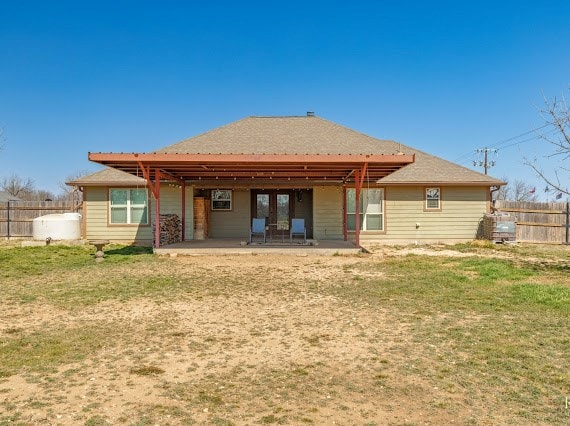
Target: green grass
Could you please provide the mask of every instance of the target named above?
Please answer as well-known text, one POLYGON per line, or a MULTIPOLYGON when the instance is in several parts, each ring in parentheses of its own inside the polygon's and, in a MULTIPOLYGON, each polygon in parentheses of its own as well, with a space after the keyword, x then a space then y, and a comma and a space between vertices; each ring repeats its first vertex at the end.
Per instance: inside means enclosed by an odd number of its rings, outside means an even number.
POLYGON ((38 247, 0 249, 0 261, 3 266, 0 272, 6 301, 23 304, 30 303, 46 303, 69 309, 96 304, 108 300, 126 301, 134 298, 148 296, 154 294, 169 294, 174 296, 177 291, 176 287, 191 286, 194 280, 177 277, 164 272, 157 273, 152 270, 160 267, 165 260, 151 254, 151 250, 147 248, 127 246, 112 246, 107 250, 105 260, 100 263, 94 262, 94 250, 88 246, 50 246, 38 247))
MULTIPOLYGON (((94 263, 94 248, 90 246, 74 246, 55 245, 46 247, 0 247, 0 279, 13 279, 47 275, 60 271, 94 269, 101 266, 94 263)), ((144 247, 110 245, 105 250, 105 266, 112 265, 143 262, 153 257, 151 249, 144 247)))
MULTIPOLYGON (((467 406, 474 423, 538 423, 563 424, 570 420, 570 412, 564 410, 564 400, 570 390, 567 361, 570 357, 570 289, 569 250, 521 247, 458 245, 451 249, 474 254, 468 257, 397 256, 381 258, 371 256, 298 259, 290 265, 268 265, 262 255, 253 269, 241 265, 240 257, 212 269, 215 258, 186 262, 153 256, 148 249, 109 245, 104 262, 95 263, 93 246, 65 247, 0 248, 0 304, 8 313, 0 330, 0 383, 15 374, 61 387, 74 380, 83 383, 87 363, 108 365, 112 372, 115 359, 129 359, 125 381, 152 380, 176 406, 150 405, 135 408, 123 419, 128 424, 150 424, 174 421, 193 423, 191 413, 209 408, 212 424, 231 424, 233 411, 242 409, 250 416, 237 421, 263 424, 310 423, 326 406, 329 396, 348 410, 351 401, 374 400, 390 413, 394 401, 420 399, 426 413, 452 415, 467 406), (274 314, 275 306, 261 306, 260 323, 251 326, 249 338, 261 342, 284 330, 282 324, 305 328, 294 342, 283 333, 275 350, 307 351, 313 358, 291 364, 258 366, 241 365, 216 375, 205 368, 198 378, 192 369, 172 380, 170 364, 185 359, 224 364, 225 349, 239 351, 244 342, 235 340, 220 319, 219 333, 200 337, 190 314, 182 309, 188 300, 207 310, 223 309, 225 300, 248 304, 266 299, 277 300, 278 318, 264 325, 263 320, 274 314), (299 318, 288 317, 285 306, 307 299, 330 302, 339 309, 375 320, 380 328, 394 324, 406 337, 389 337, 365 329, 352 337, 369 350, 371 356, 347 367, 329 354, 346 331, 352 316, 338 320, 335 308, 325 322, 338 325, 321 330, 299 318), (145 305, 179 303, 186 322, 181 322, 177 312, 166 310, 151 318, 116 317, 92 322, 74 320, 74 316, 104 308, 120 311, 124 303, 141 301, 145 305), (59 313, 62 317, 29 328, 11 322, 44 309, 59 313), (433 400, 422 400, 420 383, 441 393, 433 400), (299 275, 299 267, 325 276, 299 275), (316 411, 298 409, 304 404, 310 404, 316 411), (63 384, 54 377, 65 377, 63 384)), ((22 421, 26 404, 3 403, 0 424, 22 421)), ((107 402, 99 401, 86 412, 83 423, 96 425, 112 422, 102 408, 107 402)), ((45 411, 51 408, 43 401, 29 407, 45 411)))
POLYGON ((7 377, 14 374, 23 372, 42 373, 51 372, 56 366, 81 361, 105 345, 111 343, 117 335, 117 329, 108 325, 88 326, 63 330, 52 330, 40 331, 27 334, 4 336, 0 335, 0 377, 7 377))
POLYGON ((461 387, 478 399, 480 389, 491 387, 490 391, 505 406, 514 405, 518 416, 530 420, 559 422, 559 415, 568 418, 562 410, 562 401, 570 386, 570 378, 566 362, 570 355, 570 278, 564 266, 531 264, 520 266, 521 262, 492 258, 442 258, 422 256, 409 256, 405 258, 395 258, 379 263, 362 262, 352 270, 354 274, 379 270, 385 273, 384 278, 359 280, 358 284, 346 283, 334 287, 333 294, 358 304, 368 304, 397 311, 401 321, 411 321, 417 353, 410 354, 410 363, 424 370, 423 376, 440 386, 456 391, 461 387), (549 413, 536 416, 537 405, 542 405, 549 413), (424 351, 433 355, 426 358, 424 351))

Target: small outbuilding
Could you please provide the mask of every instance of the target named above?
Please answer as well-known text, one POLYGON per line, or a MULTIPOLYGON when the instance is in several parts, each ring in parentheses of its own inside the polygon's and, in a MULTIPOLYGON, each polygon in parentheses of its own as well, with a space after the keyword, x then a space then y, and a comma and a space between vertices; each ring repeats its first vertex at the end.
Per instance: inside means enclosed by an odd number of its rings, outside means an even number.
POLYGON ((22 201, 20 198, 16 197, 5 191, 0 191, 0 202, 17 201, 22 201))

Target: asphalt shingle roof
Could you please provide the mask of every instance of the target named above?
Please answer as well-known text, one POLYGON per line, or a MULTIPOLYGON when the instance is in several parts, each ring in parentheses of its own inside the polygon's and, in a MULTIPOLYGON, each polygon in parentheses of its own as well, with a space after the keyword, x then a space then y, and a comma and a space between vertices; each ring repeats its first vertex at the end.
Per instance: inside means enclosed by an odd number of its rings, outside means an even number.
POLYGON ((479 183, 493 185, 501 184, 502 181, 391 140, 378 139, 316 116, 298 116, 294 117, 248 117, 155 151, 159 153, 244 154, 396 154, 400 152, 407 154, 416 154, 416 161, 385 177, 379 182, 393 184, 438 182, 439 183, 479 183))
MULTIPOLYGON (((502 181, 394 141, 378 139, 316 116, 291 116, 289 117, 248 117, 228 124, 155 151, 156 153, 211 154, 396 154, 415 154, 415 162, 383 178, 378 182, 388 184, 427 184, 425 183, 500 185, 502 181)), ((107 185, 131 184, 145 185, 144 179, 113 169, 108 168, 69 183, 76 185, 93 185, 99 183, 107 185)))
POLYGON ((110 168, 106 168, 102 170, 65 183, 69 185, 82 186, 108 185, 110 186, 117 185, 133 185, 146 186, 146 180, 142 177, 138 177, 116 169, 110 168))

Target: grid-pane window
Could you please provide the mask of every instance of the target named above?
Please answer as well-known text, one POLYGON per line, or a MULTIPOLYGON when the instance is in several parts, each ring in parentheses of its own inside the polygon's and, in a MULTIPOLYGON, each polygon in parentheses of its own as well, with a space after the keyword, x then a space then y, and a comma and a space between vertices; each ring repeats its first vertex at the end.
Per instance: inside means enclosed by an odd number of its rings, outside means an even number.
POLYGON ((431 188, 426 188, 426 209, 431 210, 439 210, 441 207, 441 193, 440 188, 437 188, 433 187, 431 188))
POLYGON ((211 194, 212 200, 212 210, 232 210, 232 190, 212 190, 211 194))
MULTIPOLYGON (((381 188, 373 189, 362 189, 359 202, 360 214, 360 231, 383 231, 383 214, 384 190, 381 188)), ((349 188, 346 193, 347 195, 347 230, 356 230, 356 190, 353 188, 349 188)))
POLYGON ((148 224, 148 194, 146 189, 137 189, 122 188, 118 189, 110 189, 110 224, 148 224))

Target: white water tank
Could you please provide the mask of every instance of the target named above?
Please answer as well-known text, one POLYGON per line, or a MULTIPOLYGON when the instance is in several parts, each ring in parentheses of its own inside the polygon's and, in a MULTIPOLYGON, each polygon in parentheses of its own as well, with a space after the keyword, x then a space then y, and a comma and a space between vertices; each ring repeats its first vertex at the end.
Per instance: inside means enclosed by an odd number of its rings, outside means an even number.
POLYGON ((53 240, 76 240, 81 238, 81 215, 78 213, 65 213, 61 214, 51 214, 38 217, 33 220, 33 240, 45 240, 50 237, 53 240))

